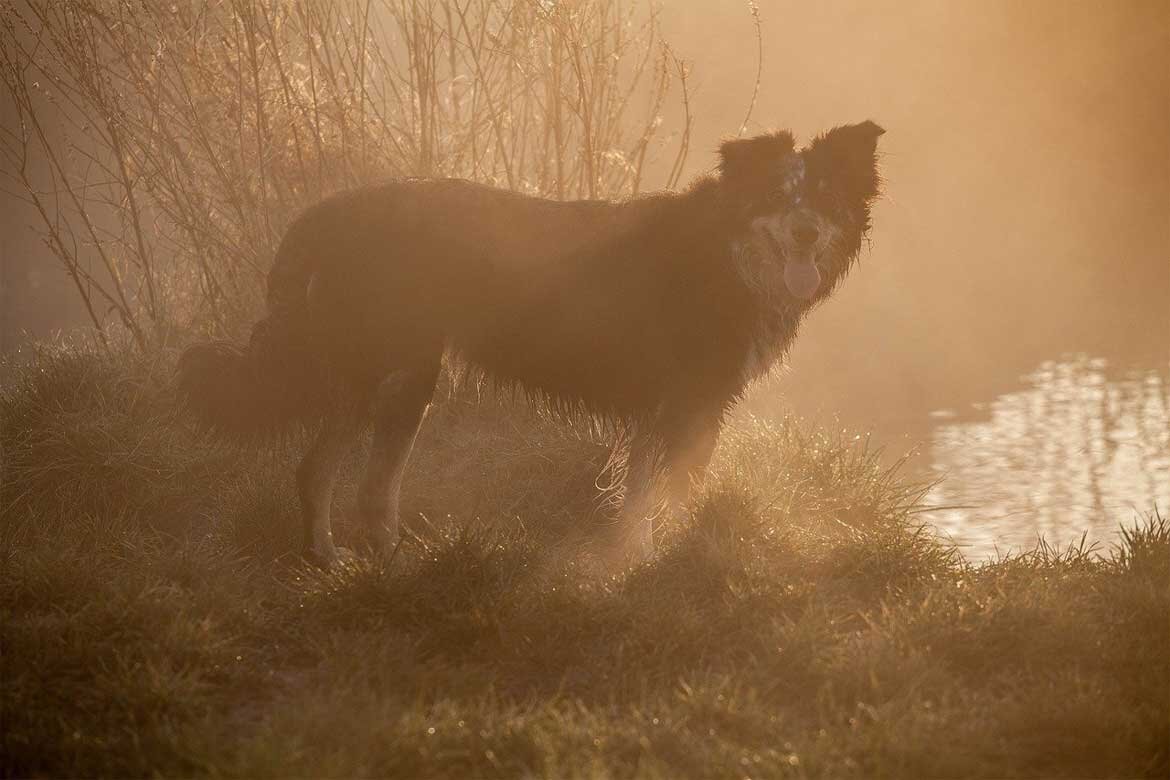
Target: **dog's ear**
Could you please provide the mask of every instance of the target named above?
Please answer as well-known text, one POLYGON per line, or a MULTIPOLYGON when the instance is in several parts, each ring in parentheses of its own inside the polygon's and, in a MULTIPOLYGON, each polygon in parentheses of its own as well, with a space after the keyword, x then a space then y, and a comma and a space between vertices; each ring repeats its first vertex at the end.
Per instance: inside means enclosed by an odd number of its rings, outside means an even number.
POLYGON ((885 130, 871 120, 867 120, 862 123, 837 127, 825 134, 824 141, 852 148, 860 154, 874 155, 878 138, 885 134, 885 130))
POLYGON ((794 138, 789 131, 776 131, 751 138, 737 138, 724 141, 719 147, 719 171, 725 179, 746 181, 768 175, 786 157, 794 153, 794 138))
POLYGON ((848 183, 855 192, 867 198, 876 196, 880 182, 877 166, 877 139, 886 132, 884 128, 868 120, 862 123, 834 128, 814 141, 812 148, 827 155, 833 173, 848 183))

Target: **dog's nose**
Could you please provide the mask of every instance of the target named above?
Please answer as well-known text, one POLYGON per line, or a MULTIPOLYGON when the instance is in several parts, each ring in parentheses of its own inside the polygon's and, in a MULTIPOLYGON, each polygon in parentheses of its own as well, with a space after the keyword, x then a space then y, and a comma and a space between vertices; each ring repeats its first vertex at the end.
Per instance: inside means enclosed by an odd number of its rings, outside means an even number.
POLYGON ((794 240, 801 246, 807 246, 816 242, 819 237, 819 232, 816 226, 808 223, 804 223, 796 226, 792 232, 794 240))

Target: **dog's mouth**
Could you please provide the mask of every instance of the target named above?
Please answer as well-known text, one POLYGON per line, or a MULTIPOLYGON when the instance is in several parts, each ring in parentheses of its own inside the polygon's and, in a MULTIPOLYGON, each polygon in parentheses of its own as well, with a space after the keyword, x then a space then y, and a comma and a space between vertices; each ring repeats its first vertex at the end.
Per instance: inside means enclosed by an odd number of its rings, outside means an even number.
POLYGON ((794 296, 803 300, 808 300, 814 297, 821 284, 821 274, 817 265, 810 257, 806 260, 797 260, 793 258, 788 258, 785 263, 784 272, 784 282, 789 292, 794 296))
POLYGON ((791 295, 802 300, 809 300, 814 297, 822 282, 822 276, 814 252, 810 250, 802 254, 787 252, 777 239, 767 231, 764 232, 766 239, 771 246, 777 258, 783 259, 784 265, 783 277, 786 287, 791 295))

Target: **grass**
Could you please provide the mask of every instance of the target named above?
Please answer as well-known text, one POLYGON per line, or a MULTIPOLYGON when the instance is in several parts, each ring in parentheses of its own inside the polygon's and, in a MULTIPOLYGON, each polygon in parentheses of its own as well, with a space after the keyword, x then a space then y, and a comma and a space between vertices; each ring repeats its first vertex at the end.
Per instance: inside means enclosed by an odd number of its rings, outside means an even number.
POLYGON ((1113 551, 1045 547, 973 568, 914 521, 920 489, 905 483, 860 442, 743 419, 723 436, 709 486, 687 517, 666 527, 660 558, 619 578, 599 578, 578 550, 593 512, 593 481, 607 453, 588 431, 491 397, 472 405, 466 391, 446 393, 429 422, 404 492, 412 531, 389 569, 363 562, 326 574, 300 566, 289 466, 297 448, 295 437, 269 451, 239 457, 183 426, 168 392, 169 363, 44 347, 9 375, 0 402, 0 557, 0 776, 164 776, 937 777, 1167 776, 1170 764, 1170 524, 1156 513, 1124 531, 1113 551))

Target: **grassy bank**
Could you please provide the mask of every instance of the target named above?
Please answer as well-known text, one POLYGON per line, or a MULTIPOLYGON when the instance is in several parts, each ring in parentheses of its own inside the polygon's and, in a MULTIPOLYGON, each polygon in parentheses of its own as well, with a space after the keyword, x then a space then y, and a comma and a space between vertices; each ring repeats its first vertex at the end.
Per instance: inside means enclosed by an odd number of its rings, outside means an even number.
POLYGON ((165 361, 100 357, 75 349, 46 349, 7 379, 0 407, 0 682, 0 775, 441 776, 929 776, 1167 776, 1170 762, 1170 526, 1157 516, 1138 523, 1111 552, 1039 550, 975 568, 941 545, 915 522, 916 489, 885 470, 862 445, 788 427, 742 421, 723 437, 710 485, 687 519, 667 527, 660 559, 619 579, 600 579, 579 553, 605 448, 583 427, 566 425, 490 396, 473 405, 469 390, 445 393, 427 427, 403 495, 412 531, 388 570, 361 563, 327 575, 300 567, 290 465, 299 442, 242 457, 192 433, 176 420, 165 361))

